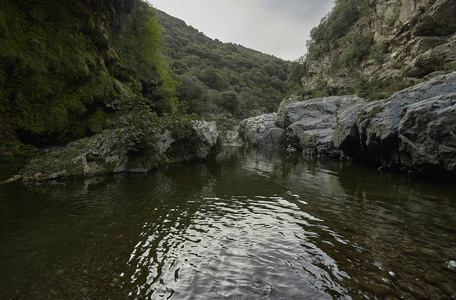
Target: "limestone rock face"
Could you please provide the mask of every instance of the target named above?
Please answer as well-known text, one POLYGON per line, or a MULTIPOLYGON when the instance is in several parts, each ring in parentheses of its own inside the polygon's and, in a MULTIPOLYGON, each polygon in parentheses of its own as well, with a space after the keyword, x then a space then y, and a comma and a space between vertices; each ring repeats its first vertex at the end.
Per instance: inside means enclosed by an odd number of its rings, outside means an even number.
POLYGON ((340 154, 333 144, 332 137, 337 121, 338 116, 346 110, 355 105, 364 102, 364 99, 354 96, 333 96, 335 97, 318 98, 294 103, 287 106, 279 113, 279 118, 282 119, 287 131, 287 137, 288 145, 297 148, 302 149, 306 156, 323 156, 338 157, 340 154))
MULTIPOLYGON (((90 176, 126 172, 147 172, 163 164, 175 163, 190 160, 205 160, 215 157, 217 150, 218 133, 215 122, 195 121, 194 125, 195 135, 183 140, 174 139, 170 130, 154 134, 148 138, 154 141, 153 145, 132 151, 126 151, 114 136, 122 133, 107 130, 100 134, 78 140, 69 144, 64 148, 52 149, 35 158, 21 170, 22 180, 45 180, 72 177, 90 176)), ((114 131, 122 131, 121 128, 114 131)))
POLYGON ((304 157, 343 157, 393 170, 410 171, 427 176, 438 176, 447 175, 451 178, 456 178, 456 72, 439 76, 409 88, 397 92, 386 99, 370 102, 355 96, 338 96, 304 100, 296 96, 283 102, 277 114, 264 115, 244 120, 241 125, 240 135, 248 145, 267 146, 275 145, 291 147, 302 150, 304 157))
POLYGON ((410 86, 440 75, 442 71, 454 70, 456 65, 456 2, 452 0, 392 0, 388 1, 372 0, 369 4, 369 9, 366 15, 353 25, 348 34, 373 34, 373 41, 370 51, 376 53, 381 59, 375 62, 369 55, 365 56, 361 64, 353 69, 349 68, 341 68, 337 71, 330 71, 331 66, 344 52, 351 45, 343 44, 317 57, 309 58, 305 61, 307 74, 301 81, 304 88, 311 89, 315 87, 318 78, 323 78, 327 83, 327 90, 334 94, 340 91, 356 92, 357 86, 357 77, 367 81, 371 80, 374 75, 383 80, 391 80, 410 86))
POLYGON ((216 122, 196 121, 194 125, 197 135, 196 144, 195 146, 196 150, 195 155, 195 159, 200 160, 205 160, 209 158, 213 158, 218 153, 213 149, 217 143, 219 136, 217 129, 216 122))

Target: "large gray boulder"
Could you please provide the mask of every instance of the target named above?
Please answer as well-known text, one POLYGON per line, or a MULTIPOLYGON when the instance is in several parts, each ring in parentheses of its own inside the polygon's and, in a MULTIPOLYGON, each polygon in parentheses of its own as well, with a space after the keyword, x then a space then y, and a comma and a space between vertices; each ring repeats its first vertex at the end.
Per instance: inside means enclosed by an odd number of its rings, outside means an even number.
POLYGON ((340 157, 340 151, 334 146, 333 139, 333 134, 340 114, 342 114, 347 110, 354 106, 364 103, 364 99, 354 96, 332 96, 334 97, 319 98, 301 101, 283 107, 278 116, 286 127, 288 145, 302 150, 305 156, 318 156, 340 157))
POLYGON ((286 133, 284 129, 276 126, 277 114, 275 113, 258 116, 246 119, 241 122, 239 130, 239 135, 243 140, 246 145, 255 147, 274 146, 286 146, 286 133))
POLYGON ((410 171, 426 175, 456 175, 456 71, 400 91, 383 100, 368 102, 361 98, 353 96, 330 97, 306 100, 299 97, 292 97, 282 102, 277 114, 264 115, 244 120, 241 125, 240 136, 249 144, 257 146, 286 145, 303 151, 304 156, 318 157, 322 156, 333 157, 344 157, 394 170, 410 171))
POLYGON ((399 151, 401 154, 401 163, 404 167, 422 172, 432 172, 441 168, 451 172, 456 172, 456 93, 438 96, 408 106, 405 116, 400 120, 398 131, 398 137, 399 151))
POLYGON ((398 92, 386 99, 354 107, 341 114, 333 137, 335 146, 342 150, 345 155, 392 169, 407 170, 424 174, 444 171, 454 174, 456 162, 456 72, 449 74, 443 75, 398 92))
POLYGON ((85 138, 69 143, 66 147, 48 150, 31 161, 21 170, 21 179, 25 181, 32 180, 44 180, 73 177, 89 176, 127 172, 147 172, 161 165, 192 160, 204 160, 212 158, 217 154, 217 146, 218 134, 215 122, 195 121, 193 125, 194 130, 192 134, 181 139, 174 139, 172 131, 166 130, 149 133, 147 146, 139 147, 133 150, 125 151, 125 145, 119 141, 118 137, 124 134, 123 129, 107 130, 100 134, 85 138))
POLYGON ((246 144, 256 146, 267 146, 271 145, 286 146, 289 148, 301 149, 305 156, 311 157, 318 156, 340 157, 340 151, 334 147, 333 138, 333 133, 337 123, 338 116, 352 107, 364 102, 364 99, 354 96, 338 96, 305 100, 299 97, 293 96, 288 99, 284 100, 280 106, 277 113, 263 115, 247 119, 242 122, 240 128, 240 135, 246 144))

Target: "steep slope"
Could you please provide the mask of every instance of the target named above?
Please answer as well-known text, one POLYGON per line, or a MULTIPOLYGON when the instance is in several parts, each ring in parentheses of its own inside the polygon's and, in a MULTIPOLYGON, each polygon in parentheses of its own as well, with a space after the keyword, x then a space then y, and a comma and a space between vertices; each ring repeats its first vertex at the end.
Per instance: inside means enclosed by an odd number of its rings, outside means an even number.
POLYGON ((178 89, 180 100, 187 101, 191 111, 210 119, 233 116, 240 118, 264 112, 275 111, 287 92, 286 80, 288 71, 289 62, 231 43, 224 43, 209 38, 194 28, 188 26, 184 22, 158 10, 157 19, 159 24, 163 26, 163 47, 162 52, 175 75, 175 80, 179 82, 178 89))
POLYGON ((145 98, 144 103, 159 115, 176 111, 175 90, 159 51, 160 33, 155 17, 155 10, 141 0, 91 1, 87 0, 27 1, 4 0, 0 3, 0 160, 6 160, 34 147, 24 147, 22 143, 41 145, 58 142, 64 142, 101 132, 113 119, 114 109, 119 107, 119 99, 145 98))
POLYGON ((396 0, 388 1, 372 0, 368 1, 354 0, 339 0, 336 4, 332 12, 323 19, 318 27, 312 30, 308 53, 299 63, 295 64, 294 77, 290 79, 296 88, 298 79, 303 87, 294 91, 304 95, 319 92, 318 96, 356 93, 361 96, 371 99, 379 99, 385 97, 395 91, 456 69, 456 2, 449 0, 396 0))

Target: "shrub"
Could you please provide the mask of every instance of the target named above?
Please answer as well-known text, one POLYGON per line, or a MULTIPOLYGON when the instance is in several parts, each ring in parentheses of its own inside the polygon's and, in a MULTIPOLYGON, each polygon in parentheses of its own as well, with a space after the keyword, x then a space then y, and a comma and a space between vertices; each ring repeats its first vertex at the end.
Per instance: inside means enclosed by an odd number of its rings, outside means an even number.
POLYGON ((371 100, 375 100, 384 99, 388 97, 395 92, 405 88, 407 85, 399 81, 391 79, 380 79, 377 74, 369 80, 364 80, 360 78, 358 80, 358 85, 357 94, 361 97, 371 100))
POLYGON ((353 67, 359 65, 365 56, 369 55, 372 44, 373 36, 374 35, 372 32, 364 35, 356 34, 351 34, 343 38, 349 40, 350 46, 345 49, 340 58, 340 62, 343 66, 347 67, 349 66, 353 67))

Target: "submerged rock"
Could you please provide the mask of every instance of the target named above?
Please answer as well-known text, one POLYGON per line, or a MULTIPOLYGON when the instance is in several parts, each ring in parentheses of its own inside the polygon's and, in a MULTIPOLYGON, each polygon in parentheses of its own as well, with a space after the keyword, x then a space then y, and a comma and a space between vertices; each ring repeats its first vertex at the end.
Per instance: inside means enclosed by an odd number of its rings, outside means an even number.
POLYGON ((218 134, 215 122, 196 121, 193 125, 196 133, 181 140, 174 139, 170 130, 166 130, 160 133, 155 133, 147 138, 153 141, 152 146, 144 147, 139 149, 127 151, 118 141, 115 137, 120 129, 103 131, 103 133, 69 143, 65 148, 51 149, 29 162, 21 171, 22 180, 45 180, 78 176, 91 176, 105 174, 125 172, 147 172, 163 164, 175 163, 192 160, 204 160, 212 158, 217 154, 217 148, 218 134))

